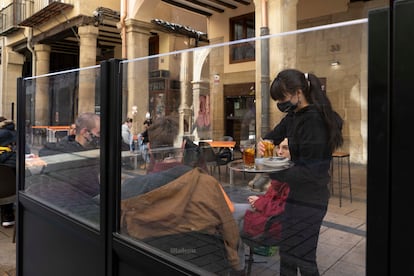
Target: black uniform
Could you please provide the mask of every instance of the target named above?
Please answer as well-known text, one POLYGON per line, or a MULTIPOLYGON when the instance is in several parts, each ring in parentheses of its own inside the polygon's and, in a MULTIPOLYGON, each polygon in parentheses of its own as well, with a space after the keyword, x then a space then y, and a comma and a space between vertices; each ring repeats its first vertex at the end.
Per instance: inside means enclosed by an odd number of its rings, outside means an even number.
POLYGON ((320 227, 325 216, 330 195, 328 188, 330 177, 329 172, 332 152, 328 145, 328 129, 321 115, 312 104, 296 112, 288 113, 276 127, 264 137, 273 140, 278 145, 284 138, 288 138, 290 153, 294 166, 287 170, 271 174, 270 178, 289 183, 290 189, 283 220, 282 233, 283 240, 280 246, 281 266, 281 275, 290 275, 289 273, 296 275, 296 269, 300 268, 302 275, 319 275, 316 260, 316 251, 320 227))

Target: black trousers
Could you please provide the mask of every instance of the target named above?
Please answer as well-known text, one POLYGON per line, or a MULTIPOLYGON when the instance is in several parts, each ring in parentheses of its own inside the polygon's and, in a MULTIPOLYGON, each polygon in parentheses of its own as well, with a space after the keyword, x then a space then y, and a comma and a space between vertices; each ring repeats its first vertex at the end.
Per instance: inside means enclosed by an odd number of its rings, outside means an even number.
POLYGON ((285 276, 296 276, 299 270, 302 276, 313 275, 318 276, 319 272, 316 261, 316 252, 321 224, 327 211, 327 202, 321 205, 317 205, 298 202, 287 202, 285 209, 284 218, 282 222, 282 241, 279 248, 280 254, 280 275, 285 276))

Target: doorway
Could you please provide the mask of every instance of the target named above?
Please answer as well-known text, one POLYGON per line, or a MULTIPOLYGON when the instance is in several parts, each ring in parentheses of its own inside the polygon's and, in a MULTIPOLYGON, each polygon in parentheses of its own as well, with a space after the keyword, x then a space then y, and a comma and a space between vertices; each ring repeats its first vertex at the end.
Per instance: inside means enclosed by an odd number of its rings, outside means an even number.
POLYGON ((241 140, 255 139, 256 119, 255 92, 255 83, 242 83, 240 84, 224 85, 225 107, 225 135, 233 137, 236 142, 236 146, 239 146, 241 140))

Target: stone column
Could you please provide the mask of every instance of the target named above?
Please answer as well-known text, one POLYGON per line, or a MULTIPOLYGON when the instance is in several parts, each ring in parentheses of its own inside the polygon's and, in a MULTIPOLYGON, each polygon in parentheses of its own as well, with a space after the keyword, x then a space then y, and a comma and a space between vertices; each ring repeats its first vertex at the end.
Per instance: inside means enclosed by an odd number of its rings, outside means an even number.
MULTIPOLYGON (((297 10, 298 0, 284 0, 282 7, 281 5, 282 11, 282 15, 281 19, 282 19, 281 31, 283 32, 292 31, 297 29, 297 10)), ((289 68, 296 68, 296 58, 297 50, 296 52, 297 44, 297 35, 291 35, 283 39, 283 51, 284 68, 282 69, 289 68)))
POLYGON ((7 59, 7 64, 4 66, 2 66, 4 79, 8 81, 3 82, 3 90, 4 92, 1 100, 2 104, 1 108, 0 113, 8 119, 12 119, 13 118, 16 122, 17 102, 17 84, 16 79, 21 77, 22 69, 24 61, 24 56, 12 51, 6 47, 7 59), (12 114, 12 103, 14 103, 14 114, 12 114))
MULTIPOLYGON (((270 84, 278 73, 284 68, 296 68, 296 36, 293 35, 270 39, 269 44, 269 71, 270 84)), ((288 31, 297 30, 297 8, 298 0, 268 0, 267 7, 267 13, 273 18, 268 21, 270 34, 275 34, 288 31)), ((272 128, 284 115, 276 109, 274 104, 269 104, 269 127, 272 128)), ((262 127, 260 109, 256 109, 256 127, 262 127)), ((256 75, 256 83, 261 83, 261 73, 256 75)), ((260 64, 256 61, 256 68, 257 72, 261 72, 260 64)), ((256 105, 261 107, 261 98, 257 100, 256 105)), ((261 133, 261 129, 257 129, 257 134, 261 133)), ((261 88, 256 87, 256 91, 261 91, 261 88)), ((261 22, 256 19, 256 23, 261 22)))
MULTIPOLYGON (((95 93, 100 93, 95 91, 96 75, 96 69, 87 69, 79 71, 79 80, 78 103, 78 113, 89 112, 94 112, 96 103, 95 102, 95 93)), ((78 33, 80 38, 79 63, 79 67, 82 68, 96 65, 96 59, 97 39, 99 31, 99 28, 91 25, 84 26, 80 26, 78 29, 78 33)))
MULTIPOLYGON (((211 119, 212 139, 216 139, 226 134, 225 125, 226 119, 225 108, 226 98, 224 94, 224 84, 226 81, 226 76, 224 68, 224 60, 226 60, 224 53, 224 47, 217 47, 212 49, 208 57, 210 66, 209 71, 208 79, 209 79, 210 104, 214 109, 210 116, 211 119)), ((224 41, 222 37, 219 38, 211 39, 209 43, 214 44, 223 43, 224 41)))
MULTIPOLYGON (((148 59, 138 61, 133 61, 124 65, 124 75, 127 79, 123 83, 123 98, 126 99, 123 103, 123 114, 127 114, 127 116, 131 116, 132 106, 137 106, 137 114, 136 114, 132 129, 132 133, 135 135, 143 130, 143 123, 145 119, 145 115, 149 110, 148 66, 148 59)), ((126 42, 127 59, 130 60, 136 58, 148 56, 149 50, 149 41, 150 31, 153 26, 149 23, 140 21, 133 19, 129 19, 125 21, 126 29, 126 42)))
MULTIPOLYGON (((261 78, 260 86, 261 108, 261 122, 260 126, 261 128, 260 132, 260 137, 264 137, 270 130, 269 117, 269 104, 270 100, 269 91, 270 83, 269 68, 269 39, 264 39, 260 41, 260 58, 261 70, 260 74, 261 78)), ((265 36, 269 34, 269 29, 266 25, 261 28, 261 36, 265 36)))
MULTIPOLYGON (((180 75, 179 73, 180 81, 180 98, 181 100, 178 112, 179 114, 179 133, 178 137, 180 138, 184 135, 185 131, 184 121, 188 121, 189 127, 193 126, 192 125, 191 109, 189 107, 191 104, 190 100, 188 96, 191 95, 192 66, 192 53, 185 52, 180 55, 181 59, 180 60, 180 75)), ((189 136, 189 131, 192 129, 190 127, 185 135, 189 136)))
MULTIPOLYGON (((197 81, 192 83, 193 104, 194 114, 194 120, 195 120, 194 124, 197 124, 197 119, 199 115, 200 105, 200 96, 210 96, 209 89, 209 84, 206 82, 201 81, 197 81)), ((206 139, 212 139, 211 122, 210 120, 210 129, 208 130, 202 130, 198 129, 197 131, 194 131, 194 138, 195 140, 206 139)), ((207 107, 206 105, 207 110, 210 110, 210 100, 206 103, 207 107)), ((211 114, 209 114, 211 121, 211 114)))
MULTIPOLYGON (((34 120, 34 125, 49 125, 50 121, 49 115, 50 111, 49 102, 49 77, 39 77, 34 80, 36 83, 36 90, 34 104, 35 113, 34 120)), ((40 76, 49 73, 50 63, 50 54, 51 48, 49 45, 41 44, 35 44, 34 48, 36 55, 36 71, 34 75, 40 76)))

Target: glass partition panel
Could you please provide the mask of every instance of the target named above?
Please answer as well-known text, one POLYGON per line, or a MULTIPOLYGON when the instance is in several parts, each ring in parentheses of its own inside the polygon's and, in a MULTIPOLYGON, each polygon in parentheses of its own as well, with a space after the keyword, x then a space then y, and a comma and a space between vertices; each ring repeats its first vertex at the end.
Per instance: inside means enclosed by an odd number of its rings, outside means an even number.
MULTIPOLYGON (((146 242, 161 255, 218 274, 249 267, 254 275, 266 271, 273 275, 280 271, 280 252, 297 260, 302 268, 308 264, 314 270, 315 253, 320 273, 349 274, 365 275, 365 244, 367 85, 367 32, 366 19, 233 42, 206 46, 122 62, 123 72, 122 86, 124 123, 122 128, 126 138, 122 150, 122 160, 120 233, 129 239, 146 242), (342 131, 344 143, 334 150, 344 153, 332 159, 343 163, 331 163, 332 153, 324 142, 325 136, 311 127, 313 138, 308 141, 309 136, 300 136, 295 127, 287 126, 295 131, 267 135, 287 115, 279 111, 269 92, 271 84, 279 72, 293 67, 304 73, 299 76, 302 86, 294 86, 296 94, 285 98, 295 104, 303 97, 311 105, 307 109, 319 113, 320 97, 328 96, 334 110, 343 118, 342 131), (276 226, 269 228, 274 232, 265 232, 264 223, 273 215, 278 214, 280 206, 265 214, 254 204, 250 204, 247 198, 251 196, 284 200, 273 179, 284 179, 273 172, 281 170, 274 163, 275 159, 263 159, 256 147, 256 169, 244 170, 241 146, 250 141, 257 144, 266 136, 273 137, 276 145, 288 136, 292 161, 283 164, 296 164, 284 172, 293 170, 300 179, 291 180, 289 198, 306 204, 290 205, 288 216, 276 218, 276 226), (230 64, 229 57, 234 45, 255 45, 255 61, 230 64), (245 262, 245 254, 249 254, 267 264, 245 262), (309 147, 314 157, 308 159, 301 147, 309 147), (299 236, 307 236, 298 244, 288 244, 299 236), (278 224, 287 217, 294 218, 293 222, 278 224), (158 70, 150 70, 149 64, 158 66, 158 70), (288 233, 294 228, 294 234, 289 240, 288 233), (246 208, 249 219, 247 227, 245 214, 246 208), (319 177, 307 179, 311 174, 319 177), (311 96, 305 96, 311 89, 311 96), (342 261, 347 258, 351 264, 342 261)), ((287 149, 277 145, 276 149, 287 149)), ((283 154, 275 150, 274 155, 283 154)), ((279 102, 286 101, 279 96, 279 102)))
POLYGON ((99 104, 100 102, 99 67, 92 67, 79 70, 68 71, 25 79, 24 84, 26 96, 26 153, 25 166, 26 172, 24 193, 29 196, 56 210, 93 227, 99 228, 99 194, 100 190, 99 171, 100 152, 99 148, 100 126, 99 104))

